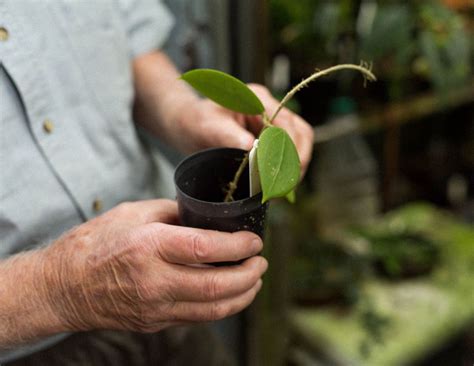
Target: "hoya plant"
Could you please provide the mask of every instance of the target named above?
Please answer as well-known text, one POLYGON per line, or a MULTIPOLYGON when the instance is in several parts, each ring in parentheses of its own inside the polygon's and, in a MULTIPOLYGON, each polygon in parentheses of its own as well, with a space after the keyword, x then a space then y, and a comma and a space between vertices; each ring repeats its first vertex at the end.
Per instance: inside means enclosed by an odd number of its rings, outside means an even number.
MULTIPOLYGON (((291 202, 295 199, 294 191, 300 179, 301 170, 299 157, 295 146, 291 138, 285 130, 274 125, 275 119, 286 104, 299 90, 318 78, 339 70, 350 69, 361 72, 366 81, 376 81, 370 66, 362 62, 360 65, 347 64, 334 66, 324 70, 318 70, 293 88, 288 93, 281 101, 276 111, 270 116, 266 113, 263 103, 249 87, 237 78, 217 70, 207 69, 196 69, 185 73, 180 77, 201 94, 227 109, 247 115, 261 115, 264 126, 258 138, 258 146, 256 151, 257 163, 262 193, 262 203, 274 198, 285 197, 291 202)), ((233 201, 233 195, 237 187, 239 180, 249 161, 249 153, 247 153, 235 175, 233 181, 228 184, 225 202, 233 201)))

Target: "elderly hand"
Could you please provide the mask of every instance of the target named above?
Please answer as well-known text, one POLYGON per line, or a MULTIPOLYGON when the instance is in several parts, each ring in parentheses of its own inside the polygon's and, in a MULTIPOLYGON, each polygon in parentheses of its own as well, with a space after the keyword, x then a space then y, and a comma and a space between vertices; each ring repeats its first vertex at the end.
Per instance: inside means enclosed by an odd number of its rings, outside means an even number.
MULTIPOLYGON (((209 100, 204 100, 197 100, 182 111, 180 130, 182 134, 189 137, 179 146, 184 150, 190 152, 206 148, 223 146, 240 148, 246 150, 251 150, 254 140, 264 126, 260 116, 246 116, 228 110, 209 100)), ((311 158, 313 146, 313 129, 306 121, 285 107, 278 115, 273 124, 285 129, 293 139, 299 154, 303 173, 305 172, 311 158)), ((272 115, 280 104, 263 85, 251 84, 249 86, 262 101, 268 115, 272 115)))
MULTIPOLYGON (((234 147, 250 151, 254 140, 264 126, 260 117, 242 115, 228 110, 207 99, 200 99, 185 82, 179 79, 179 75, 174 66, 167 56, 160 52, 155 52, 138 58, 133 63, 136 94, 134 113, 136 121, 147 130, 162 138, 167 143, 187 153, 191 153, 205 148, 216 147, 234 147)), ((293 139, 299 153, 303 174, 306 169, 311 158, 313 143, 313 131, 310 125, 299 116, 284 108, 275 120, 274 124, 285 129, 293 139)), ((249 84, 251 88, 261 100, 269 117, 275 112, 279 104, 265 87, 257 84, 249 84)))
POLYGON ((174 226, 177 220, 177 207, 175 202, 167 200, 153 200, 122 204, 108 212, 68 232, 45 250, 45 259, 48 263, 47 292, 54 311, 65 322, 67 330, 118 329, 147 332, 155 332, 171 325, 189 322, 217 320, 239 312, 250 304, 261 287, 261 278, 267 267, 266 259, 256 255, 262 250, 262 240, 250 232, 226 233, 174 226), (226 267, 201 266, 202 263, 245 260, 242 264, 226 267))

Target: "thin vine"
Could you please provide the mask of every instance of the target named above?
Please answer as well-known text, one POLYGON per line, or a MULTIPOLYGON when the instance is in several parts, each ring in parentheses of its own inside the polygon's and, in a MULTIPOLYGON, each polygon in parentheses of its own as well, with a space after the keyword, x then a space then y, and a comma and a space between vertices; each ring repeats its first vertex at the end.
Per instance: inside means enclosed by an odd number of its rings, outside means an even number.
MULTIPOLYGON (((322 70, 318 70, 307 78, 302 81, 289 91, 281 101, 278 107, 270 119, 264 111, 262 118, 265 128, 273 125, 273 122, 279 113, 296 93, 316 79, 341 70, 355 70, 360 72, 364 78, 364 87, 368 81, 376 81, 376 77, 372 72, 372 64, 367 62, 361 61, 360 65, 350 64, 344 64, 338 65, 322 70)), ((241 176, 249 160, 249 154, 247 151, 232 181, 228 185, 224 202, 230 202, 234 200, 233 196, 238 185, 241 176)))

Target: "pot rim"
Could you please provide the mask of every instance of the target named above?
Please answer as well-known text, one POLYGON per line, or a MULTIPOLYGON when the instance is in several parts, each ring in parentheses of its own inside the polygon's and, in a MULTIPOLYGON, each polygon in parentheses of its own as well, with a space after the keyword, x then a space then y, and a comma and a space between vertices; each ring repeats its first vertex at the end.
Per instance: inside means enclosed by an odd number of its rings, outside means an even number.
POLYGON ((182 159, 176 167, 174 173, 173 177, 176 189, 180 191, 178 192, 190 200, 204 204, 209 204, 221 206, 229 206, 241 204, 245 202, 246 204, 255 203, 252 201, 257 201, 259 205, 264 205, 261 201, 262 194, 261 192, 253 196, 230 202, 218 202, 206 201, 198 199, 184 192, 181 188, 177 183, 177 174, 180 169, 186 163, 190 160, 206 154, 221 151, 230 150, 236 152, 241 152, 246 153, 247 151, 238 148, 226 147, 216 147, 212 148, 201 150, 182 159))

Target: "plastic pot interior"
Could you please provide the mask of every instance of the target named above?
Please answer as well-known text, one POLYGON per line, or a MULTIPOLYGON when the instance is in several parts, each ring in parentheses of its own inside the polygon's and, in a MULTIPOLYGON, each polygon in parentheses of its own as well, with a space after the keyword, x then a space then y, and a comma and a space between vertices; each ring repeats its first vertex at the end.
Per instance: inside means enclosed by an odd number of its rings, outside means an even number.
POLYGON ((251 231, 263 238, 267 205, 261 203, 261 193, 249 198, 249 173, 247 168, 241 177, 234 197, 235 201, 227 203, 223 202, 225 195, 226 186, 231 182, 245 154, 244 150, 229 148, 216 148, 202 151, 188 157, 180 163, 176 169, 174 178, 176 187, 180 219, 182 225, 199 228, 229 232, 244 231, 251 231))

